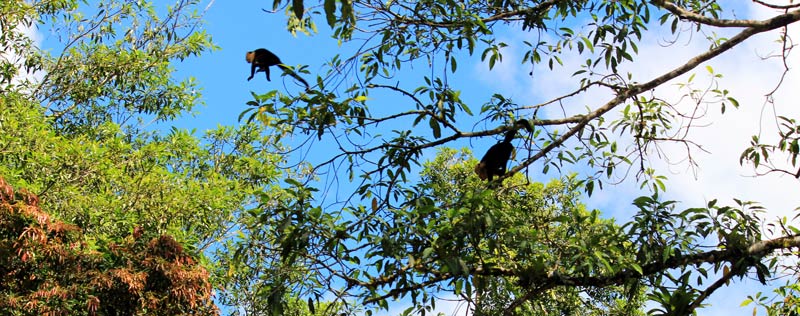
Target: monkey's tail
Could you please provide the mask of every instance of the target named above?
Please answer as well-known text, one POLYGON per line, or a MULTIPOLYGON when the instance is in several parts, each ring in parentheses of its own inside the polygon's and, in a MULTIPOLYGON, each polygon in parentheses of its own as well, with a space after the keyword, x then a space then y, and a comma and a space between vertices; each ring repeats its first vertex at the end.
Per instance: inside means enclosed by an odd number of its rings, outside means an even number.
POLYGON ((282 64, 278 64, 279 67, 291 76, 293 77, 305 85, 306 90, 310 90, 310 87, 306 80, 305 80, 297 74, 294 70, 289 67, 282 64))

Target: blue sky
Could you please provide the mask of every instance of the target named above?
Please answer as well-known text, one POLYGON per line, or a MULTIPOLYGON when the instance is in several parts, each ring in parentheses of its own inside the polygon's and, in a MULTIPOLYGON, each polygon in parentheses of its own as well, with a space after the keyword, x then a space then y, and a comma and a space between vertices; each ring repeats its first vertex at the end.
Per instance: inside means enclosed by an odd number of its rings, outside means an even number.
MULTIPOLYGON (((796 91, 800 78, 791 72, 776 95, 776 107, 765 105, 763 96, 774 88, 781 70, 778 60, 759 59, 778 48, 773 43, 777 32, 756 36, 709 64, 724 76, 721 82, 743 104, 740 110, 730 110, 722 117, 717 106, 709 106, 704 127, 692 130, 692 137, 709 152, 696 152, 692 158, 699 161, 700 167, 694 168, 681 160, 686 156, 682 147, 668 145, 650 155, 669 176, 667 197, 681 202, 679 209, 702 205, 710 199, 719 198, 722 204, 732 204, 732 197, 761 201, 770 211, 770 218, 795 215, 794 208, 800 205, 798 180, 771 175, 755 178, 749 166, 741 167, 738 162, 739 154, 754 133, 769 135, 772 125, 762 114, 780 113, 796 115, 796 91)), ((221 49, 176 64, 178 78, 192 76, 197 79, 206 105, 195 109, 199 114, 169 124, 196 130, 198 134, 217 125, 236 125, 238 116, 252 99, 251 92, 262 93, 274 89, 297 94, 303 89, 289 77, 281 77, 279 71, 273 71, 271 83, 261 73, 248 83, 249 66, 244 59, 244 52, 262 47, 270 49, 289 65, 309 65, 312 76, 304 75, 313 86, 314 75, 322 71, 322 65, 336 53, 346 56, 358 46, 352 43, 339 47, 336 40, 328 36, 330 30, 322 17, 317 18, 319 34, 293 36, 285 30, 285 17, 282 12, 270 15, 261 9, 271 7, 271 1, 206 1, 203 6, 211 4, 205 15, 205 29, 221 49)), ((476 114, 491 94, 498 92, 511 97, 520 104, 535 104, 574 89, 578 81, 571 76, 583 58, 565 58, 565 67, 551 71, 544 65, 537 66, 532 77, 529 66, 518 67, 522 47, 513 45, 505 52, 504 61, 491 70, 479 60, 480 53, 459 59, 459 73, 448 75, 451 85, 464 92, 463 96, 476 114)), ((672 47, 663 45, 669 38, 666 33, 650 33, 640 47, 637 63, 626 69, 636 74, 639 81, 645 81, 675 66, 708 47, 701 34, 695 34, 695 38, 681 37, 672 47)), ((639 191, 631 177, 617 186, 609 186, 584 200, 590 207, 602 210, 604 215, 624 221, 633 213, 632 198, 648 193, 639 191)), ((714 306, 700 311, 704 315, 750 314, 752 307, 739 307, 739 303, 756 288, 757 282, 737 282, 714 293, 709 302, 714 306)), ((581 110, 586 106, 595 107, 605 102, 610 96, 603 92, 591 92, 571 99, 569 105, 581 110)), ((372 109, 412 106, 407 100, 377 93, 370 100, 372 109)), ((516 31, 512 28, 497 32, 498 38, 513 43, 534 38, 536 34, 516 31)), ((687 79, 683 77, 660 88, 659 97, 678 102, 682 94, 673 84, 687 79)), ((453 143, 457 147, 470 147, 479 154, 496 140, 486 139, 453 143)), ((755 11, 748 0, 744 7, 736 8, 737 17, 765 17, 766 11, 755 11)), ((416 62, 408 75, 431 74, 426 63, 416 62)), ((529 171, 535 180, 545 181, 556 174, 540 175, 541 165, 533 165, 529 171)), ((492 128, 468 119, 461 127, 466 130, 492 128)), ((703 65, 695 71, 700 87, 704 81, 703 65)), ((416 87, 417 82, 404 82, 405 87, 416 87)), ((438 304, 443 312, 453 306, 438 304)), ((42 33, 44 43, 48 43, 48 34, 42 33)), ((432 150, 425 153, 430 157, 436 152, 432 150)), ((791 33, 797 35, 797 27, 791 33)))
MULTIPOLYGON (((184 120, 185 126, 201 130, 214 127, 218 124, 230 125, 236 124, 238 115, 247 108, 245 102, 253 100, 250 92, 263 93, 273 89, 283 89, 284 83, 288 92, 303 90, 291 78, 279 76, 280 72, 273 69, 270 82, 265 81, 264 74, 260 73, 249 82, 245 79, 249 76, 250 65, 245 62, 245 52, 260 48, 267 48, 279 56, 284 63, 293 66, 300 64, 313 65, 321 65, 329 58, 330 54, 339 50, 335 41, 322 35, 311 37, 300 34, 295 38, 285 30, 285 20, 283 14, 268 14, 262 11, 267 1, 215 1, 205 14, 206 30, 221 50, 204 54, 198 58, 189 58, 185 62, 177 64, 178 76, 193 76, 199 81, 206 106, 198 108, 199 114, 195 118, 184 120)), ((319 30, 327 30, 321 26, 319 30)))

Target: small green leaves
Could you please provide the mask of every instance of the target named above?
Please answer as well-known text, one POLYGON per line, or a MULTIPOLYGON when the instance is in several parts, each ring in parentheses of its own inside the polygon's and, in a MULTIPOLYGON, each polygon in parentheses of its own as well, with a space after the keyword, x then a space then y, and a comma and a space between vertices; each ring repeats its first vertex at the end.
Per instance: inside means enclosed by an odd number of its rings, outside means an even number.
POLYGON ((440 138, 441 136, 441 129, 438 121, 435 117, 431 117, 429 120, 429 125, 431 128, 433 135, 434 138, 440 138))

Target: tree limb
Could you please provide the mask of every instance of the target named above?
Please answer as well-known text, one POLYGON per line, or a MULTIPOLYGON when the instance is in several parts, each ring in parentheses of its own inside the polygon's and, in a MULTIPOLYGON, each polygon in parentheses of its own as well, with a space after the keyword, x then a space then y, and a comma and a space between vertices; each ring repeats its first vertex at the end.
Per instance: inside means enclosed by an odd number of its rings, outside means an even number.
MULTIPOLYGON (((706 263, 732 262, 735 268, 738 263, 737 259, 744 257, 763 257, 777 250, 800 247, 800 235, 792 235, 753 243, 745 249, 732 248, 725 250, 716 250, 684 256, 680 255, 675 255, 662 262, 655 262, 641 266, 641 274, 635 270, 629 269, 605 276, 565 276, 558 273, 554 273, 539 277, 534 276, 527 279, 537 286, 529 293, 538 293, 543 289, 547 289, 559 286, 581 286, 600 287, 623 284, 627 280, 656 274, 671 269, 706 263)), ((730 273, 730 278, 726 275, 704 291, 706 297, 730 279, 734 273, 730 273)), ((506 269, 489 269, 477 271, 486 271, 487 275, 504 276, 516 273, 506 269)), ((510 307, 516 307, 530 299, 533 295, 524 295, 511 303, 510 307)), ((702 301, 698 299, 692 306, 699 305, 702 301)))
POLYGON ((800 10, 796 10, 761 21, 753 21, 752 26, 745 29, 728 40, 713 48, 692 58, 684 64, 662 75, 640 85, 632 85, 620 91, 617 96, 600 107, 586 115, 578 115, 562 120, 566 122, 577 122, 577 124, 556 140, 517 166, 509 170, 508 175, 518 172, 544 156, 554 149, 560 146, 567 140, 588 125, 590 121, 603 115, 628 99, 636 96, 641 93, 655 88, 668 81, 686 73, 703 63, 717 56, 741 43, 753 35, 773 30, 795 22, 800 21, 800 10))
POLYGON ((719 27, 751 27, 759 25, 760 21, 756 20, 738 19, 716 19, 707 17, 685 9, 669 1, 658 0, 653 3, 669 11, 680 18, 701 24, 719 27))

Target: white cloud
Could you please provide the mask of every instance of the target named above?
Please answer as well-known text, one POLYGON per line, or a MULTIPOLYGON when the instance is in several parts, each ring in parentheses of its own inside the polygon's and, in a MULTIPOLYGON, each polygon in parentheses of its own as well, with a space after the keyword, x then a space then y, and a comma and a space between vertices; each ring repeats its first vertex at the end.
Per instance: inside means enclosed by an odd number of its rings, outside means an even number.
MULTIPOLYGON (((756 177, 751 165, 739 165, 739 155, 748 145, 751 136, 761 133, 767 139, 774 139, 775 132, 774 115, 765 104, 765 95, 774 88, 782 71, 778 59, 761 60, 756 52, 764 47, 775 47, 774 33, 763 34, 751 39, 743 45, 711 62, 715 71, 725 76, 719 80, 720 88, 729 90, 742 106, 737 111, 729 105, 725 114, 720 114, 719 105, 709 105, 707 116, 699 123, 710 125, 691 130, 690 138, 703 146, 709 154, 696 152, 693 156, 700 166, 696 176, 689 171, 670 176, 671 187, 681 189, 669 191, 688 207, 700 204, 709 199, 719 198, 721 202, 732 202, 731 198, 760 201, 769 209, 771 216, 784 215, 800 203, 796 194, 799 184, 796 179, 772 174, 756 177)), ((797 75, 790 72, 775 98, 776 110, 794 116, 786 110, 799 95, 794 88, 797 83, 797 75)), ((686 150, 681 146, 665 146, 665 152, 672 156, 683 156, 686 150)), ((685 108, 695 105, 686 102, 680 105, 685 108)))
MULTIPOLYGON (((760 134, 764 139, 776 139, 774 112, 798 119, 797 101, 800 97, 800 78, 796 72, 789 72, 774 97, 774 108, 766 103, 765 95, 774 89, 783 71, 782 60, 775 58, 765 60, 761 58, 780 51, 781 45, 775 42, 780 32, 775 31, 754 36, 738 46, 687 74, 663 85, 654 92, 657 96, 672 102, 680 100, 683 93, 674 84, 686 81, 691 73, 696 73, 695 82, 697 88, 704 88, 710 82, 704 66, 708 65, 723 76, 719 81, 719 88, 729 90, 742 106, 735 110, 729 103, 725 114, 721 114, 719 104, 705 106, 706 115, 694 124, 699 126, 690 131, 689 138, 702 146, 708 153, 694 149, 691 156, 700 166, 695 170, 686 162, 674 164, 686 157, 686 147, 678 144, 668 144, 661 146, 664 156, 650 155, 661 172, 668 171, 667 193, 666 198, 680 201, 679 209, 703 206, 709 200, 718 198, 719 204, 734 205, 733 198, 760 202, 768 211, 765 218, 771 221, 781 216, 791 218, 795 215, 794 208, 800 206, 800 181, 790 176, 774 174, 756 176, 751 165, 739 165, 739 156, 748 145, 752 135, 760 134)), ((482 78, 505 93, 526 91, 530 100, 550 99, 576 88, 578 79, 571 76, 584 57, 566 56, 564 60, 566 67, 553 71, 538 68, 531 80, 513 80, 524 77, 517 68, 506 69, 510 72, 494 77, 497 72, 486 73, 482 78)), ((664 37, 651 36, 640 44, 636 64, 625 68, 634 73, 638 82, 647 81, 683 63, 692 57, 708 49, 705 35, 695 33, 692 38, 680 38, 670 46, 664 46, 664 37)), ((637 196, 649 193, 637 189, 633 178, 630 174, 625 183, 615 187, 607 187, 586 200, 590 207, 596 207, 618 217, 630 216, 633 211, 630 201, 637 196)), ((753 281, 737 282, 715 293, 708 302, 713 306, 703 311, 712 314, 751 313, 753 306, 738 307, 747 295, 763 289, 753 281)), ((595 108, 611 98, 607 91, 597 92, 592 91, 564 101, 569 107, 581 110, 587 105, 595 108)), ((774 11, 759 9, 746 13, 752 18, 765 18, 774 15, 774 11)), ((694 103, 684 99, 677 108, 686 110, 694 107, 694 103)), ((790 33, 795 39, 800 38, 797 27, 793 27, 790 33)))
MULTIPOLYGON (((763 137, 773 137, 775 129, 773 109, 765 105, 765 95, 775 87, 783 70, 781 62, 778 58, 762 60, 763 56, 776 53, 781 47, 774 42, 778 35, 777 31, 757 35, 740 45, 683 76, 666 83, 655 91, 655 95, 671 102, 679 101, 686 91, 679 91, 676 84, 685 82, 691 74, 695 74, 695 88, 705 88, 710 82, 705 66, 710 66, 723 77, 719 81, 719 88, 729 90, 731 95, 739 101, 741 108, 735 110, 729 102, 725 114, 721 114, 719 104, 700 106, 707 114, 692 125, 700 125, 691 129, 689 137, 710 153, 694 150, 692 156, 700 165, 695 174, 687 163, 667 164, 682 161, 686 156, 685 146, 665 144, 660 147, 667 156, 650 155, 651 159, 663 161, 662 170, 670 170, 668 193, 689 207, 713 198, 730 201, 732 197, 761 201, 767 206, 783 214, 800 204, 800 199, 794 196, 800 183, 792 177, 772 175, 753 177, 754 172, 751 165, 739 165, 739 156, 748 144, 751 136, 760 132, 763 137)), ((585 57, 569 55, 563 57, 566 67, 550 70, 540 66, 531 78, 518 66, 518 57, 507 52, 503 63, 495 65, 497 71, 485 72, 480 77, 489 85, 508 93, 523 92, 525 100, 548 100, 576 89, 578 78, 571 75, 585 57)), ((638 62, 634 65, 624 65, 621 72, 630 71, 638 82, 646 81, 677 67, 692 57, 708 49, 709 45, 702 34, 692 34, 691 41, 685 34, 671 45, 665 46, 667 38, 654 36, 639 45, 638 62)), ((800 93, 792 88, 798 85, 797 75, 790 71, 774 98, 777 113, 792 116, 791 110, 800 93)), ((596 107, 613 97, 608 90, 600 89, 581 94, 564 102, 565 112, 583 111, 585 106, 596 107)), ((695 108, 691 100, 684 99, 677 107, 684 111, 695 108)), ((550 110, 550 117, 563 116, 562 109, 550 110)), ((478 71, 485 71, 486 64, 478 64, 478 71)), ((766 16, 762 9, 757 16, 766 16)))
MULTIPOLYGON (((0 53, 0 59, 14 63, 20 70, 12 80, 12 84, 18 84, 24 81, 31 81, 36 82, 41 81, 44 75, 42 72, 29 73, 25 72, 22 66, 25 62, 25 56, 18 56, 12 50, 4 49, 0 53)), ((38 47, 42 41, 42 35, 37 29, 35 24, 31 26, 27 26, 21 23, 12 31, 16 32, 20 32, 31 40, 34 46, 38 47)))

